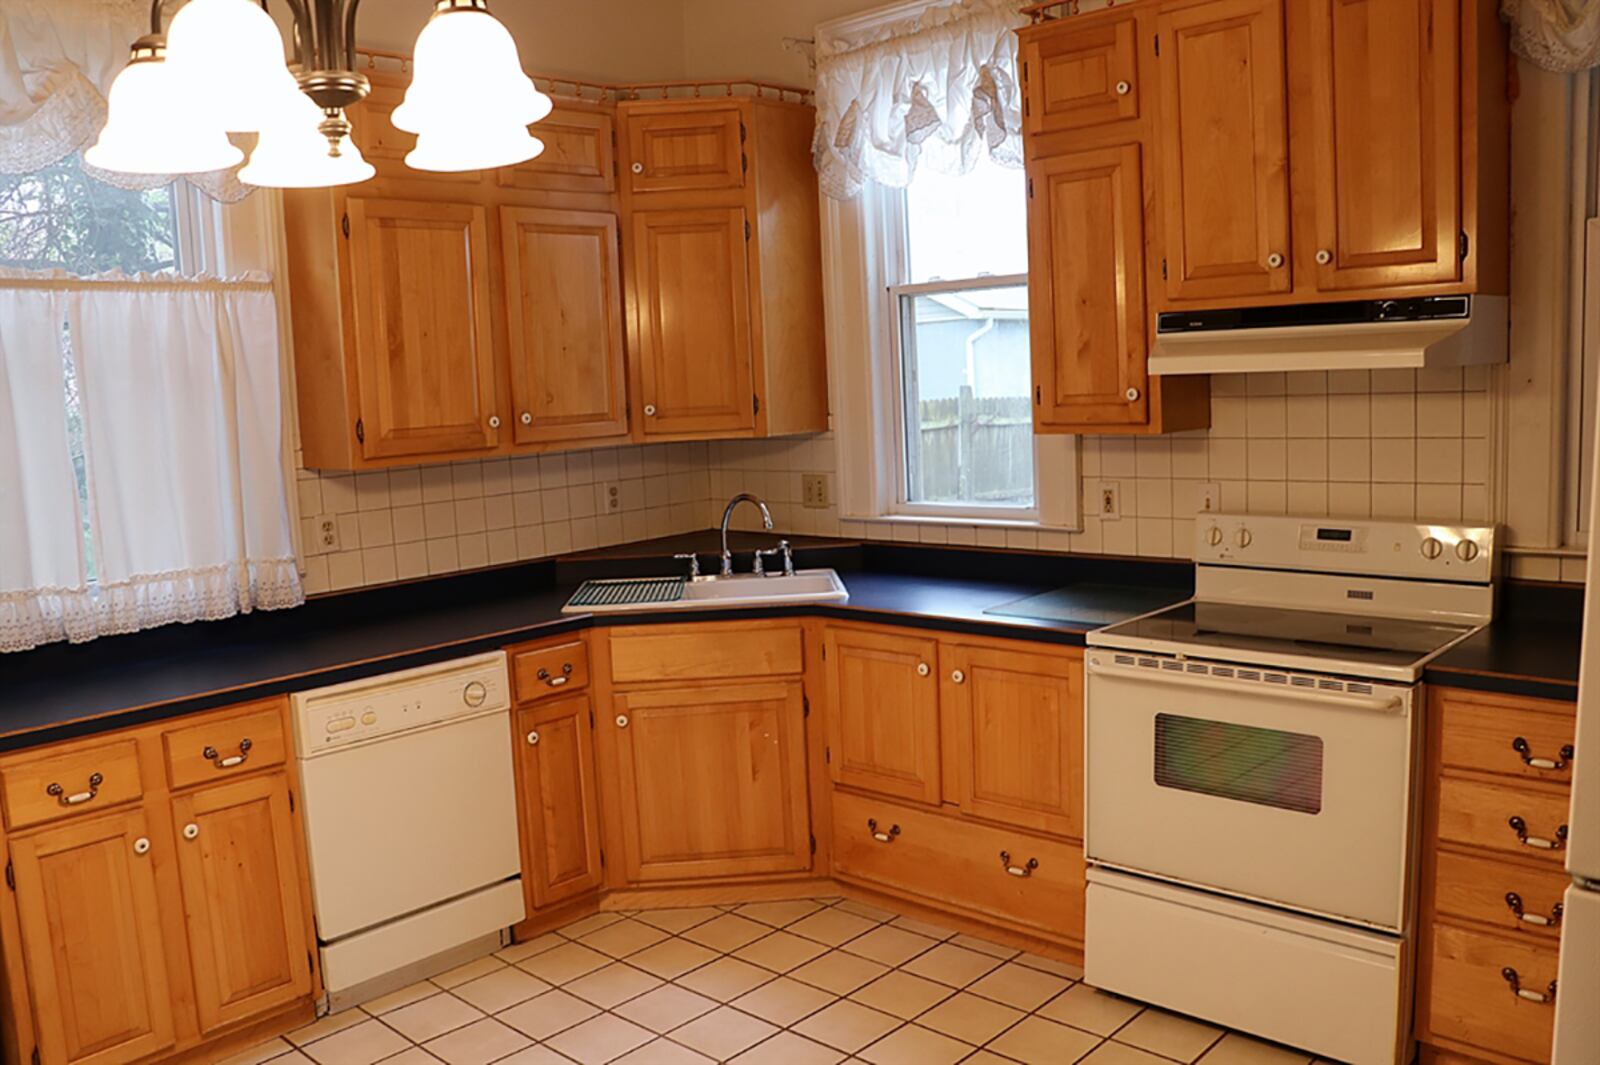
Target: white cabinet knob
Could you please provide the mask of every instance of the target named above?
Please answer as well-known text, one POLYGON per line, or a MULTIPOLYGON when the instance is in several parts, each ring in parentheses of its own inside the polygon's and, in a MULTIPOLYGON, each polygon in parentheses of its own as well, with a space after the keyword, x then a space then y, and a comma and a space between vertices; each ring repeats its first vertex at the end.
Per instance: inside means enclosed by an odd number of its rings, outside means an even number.
POLYGON ((624 728, 628 727, 630 722, 628 716, 620 714, 616 716, 615 721, 616 725, 620 728, 624 728))
POLYGON ((642 163, 638 162, 634 162, 631 167, 631 171, 635 174, 642 174, 644 171, 644 167, 642 163))
POLYGON ((655 416, 657 412, 657 407, 653 404, 646 404, 644 408, 644 414, 651 417, 655 416))
POLYGON ((1131 92, 1131 84, 1126 81, 1120 81, 1116 83, 1115 89, 1118 95, 1126 95, 1131 92))
POLYGON ((527 732, 526 741, 529 745, 537 745, 540 739, 539 734, 536 730, 527 732))
POLYGON ((151 844, 148 838, 140 837, 134 841, 133 846, 134 853, 141 856, 146 854, 150 851, 151 844))
POLYGON ((925 677, 929 675, 931 671, 931 669, 928 663, 924 662, 917 665, 916 670, 918 676, 925 677))
POLYGON ((523 412, 520 416, 521 425, 531 425, 533 420, 531 413, 527 412, 523 412))
POLYGON ((1267 259, 1267 264, 1270 268, 1275 269, 1282 267, 1284 263, 1284 257, 1279 253, 1275 252, 1270 254, 1267 259))
POLYGON ((491 415, 488 421, 489 428, 496 429, 500 428, 501 420, 497 415, 491 415))
POLYGON ((1315 261, 1320 265, 1327 265, 1331 263, 1332 259, 1332 253, 1326 249, 1317 250, 1315 257, 1315 261))
POLYGON ((198 824, 191 822, 185 826, 182 833, 185 839, 191 841, 197 838, 200 832, 198 824))
POLYGON ((1135 402, 1139 400, 1141 393, 1139 389, 1135 387, 1129 387, 1125 393, 1125 397, 1128 402, 1135 402))
POLYGON ((955 684, 961 684, 965 682, 966 676, 962 670, 957 669, 952 672, 951 679, 955 684))

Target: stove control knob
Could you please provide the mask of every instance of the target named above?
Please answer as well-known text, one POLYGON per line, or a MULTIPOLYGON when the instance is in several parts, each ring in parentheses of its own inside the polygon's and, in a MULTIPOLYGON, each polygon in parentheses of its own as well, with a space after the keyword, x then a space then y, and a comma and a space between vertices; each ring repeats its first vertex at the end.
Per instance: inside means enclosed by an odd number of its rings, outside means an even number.
POLYGON ((1224 537, 1222 530, 1218 527, 1214 525, 1207 530, 1206 538, 1209 545, 1214 547, 1222 545, 1224 537))
POLYGON ((1240 528, 1235 535, 1235 541, 1238 547, 1242 549, 1250 546, 1253 541, 1253 536, 1249 530, 1245 528, 1240 528))
POLYGON ((1461 561, 1470 563, 1478 557, 1480 550, 1475 541, 1468 539, 1463 539, 1456 544, 1456 555, 1461 561))
POLYGON ((1430 560, 1438 559, 1443 554, 1443 544, 1439 539, 1429 536, 1422 541, 1420 548, 1423 557, 1430 560))

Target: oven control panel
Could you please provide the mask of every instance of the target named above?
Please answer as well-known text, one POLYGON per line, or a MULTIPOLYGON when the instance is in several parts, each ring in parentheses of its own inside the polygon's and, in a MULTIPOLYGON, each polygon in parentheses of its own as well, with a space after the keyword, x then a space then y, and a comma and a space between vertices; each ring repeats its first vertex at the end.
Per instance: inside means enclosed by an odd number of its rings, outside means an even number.
POLYGON ((510 707, 510 686, 504 652, 493 653, 295 694, 293 698, 297 750, 302 757, 404 731, 428 726, 456 718, 510 707))
POLYGON ((1498 558, 1497 528, 1489 526, 1307 517, 1224 514, 1202 514, 1196 517, 1195 561, 1201 564, 1341 573, 1467 583, 1489 583, 1494 579, 1498 558))

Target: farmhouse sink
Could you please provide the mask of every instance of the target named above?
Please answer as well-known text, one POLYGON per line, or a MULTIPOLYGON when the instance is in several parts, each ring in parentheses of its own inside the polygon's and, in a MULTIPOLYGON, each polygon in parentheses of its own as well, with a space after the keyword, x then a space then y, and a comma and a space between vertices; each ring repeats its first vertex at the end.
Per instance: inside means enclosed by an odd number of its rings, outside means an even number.
POLYGON ((746 606, 760 606, 845 601, 849 592, 834 569, 807 569, 788 575, 763 576, 751 573, 705 577, 691 581, 680 578, 643 577, 587 581, 563 608, 563 613, 615 614, 619 613, 746 606))

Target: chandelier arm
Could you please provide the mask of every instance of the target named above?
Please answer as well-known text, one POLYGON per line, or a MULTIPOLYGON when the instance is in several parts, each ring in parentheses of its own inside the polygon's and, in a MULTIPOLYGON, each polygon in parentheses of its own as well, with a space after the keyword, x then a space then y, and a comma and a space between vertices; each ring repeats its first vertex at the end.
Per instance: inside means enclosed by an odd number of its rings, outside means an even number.
POLYGON ((163 5, 166 0, 152 0, 151 7, 150 21, 151 25, 151 35, 159 37, 162 33, 162 26, 161 22, 163 5))
POLYGON ((346 65, 347 69, 354 71, 357 65, 356 44, 356 17, 361 0, 346 0, 344 27, 344 45, 346 65))
MULTIPOLYGON (((304 0, 283 0, 291 13, 293 24, 294 46, 296 59, 303 69, 309 68, 311 59, 310 48, 310 27, 308 23, 308 14, 304 0)), ((263 7, 267 6, 263 0, 263 7)))

